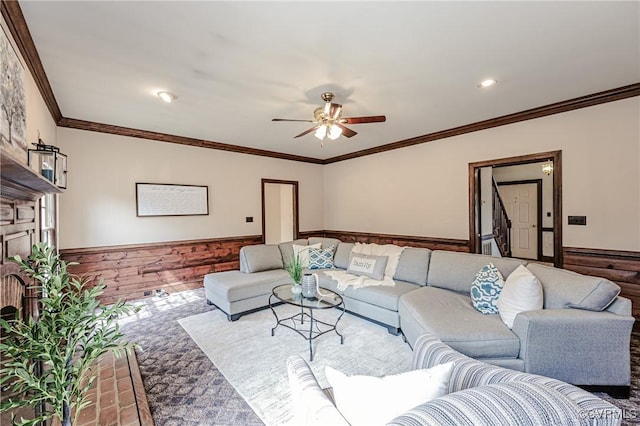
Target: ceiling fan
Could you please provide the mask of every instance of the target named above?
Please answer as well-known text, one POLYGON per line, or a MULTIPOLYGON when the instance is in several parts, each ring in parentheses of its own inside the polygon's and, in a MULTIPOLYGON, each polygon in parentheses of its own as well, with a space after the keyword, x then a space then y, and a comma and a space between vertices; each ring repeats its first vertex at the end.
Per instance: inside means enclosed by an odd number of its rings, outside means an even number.
POLYGON ((329 139, 334 140, 343 135, 349 138, 354 136, 358 133, 348 128, 343 124, 359 124, 366 123, 385 122, 386 118, 384 115, 359 117, 342 117, 342 105, 330 102, 334 99, 334 93, 330 92, 324 92, 320 96, 325 103, 324 107, 319 107, 314 110, 314 119, 312 120, 274 118, 272 121, 282 121, 305 122, 314 123, 313 127, 295 136, 294 138, 300 137, 315 131, 314 136, 321 140, 321 141, 328 137, 329 139))

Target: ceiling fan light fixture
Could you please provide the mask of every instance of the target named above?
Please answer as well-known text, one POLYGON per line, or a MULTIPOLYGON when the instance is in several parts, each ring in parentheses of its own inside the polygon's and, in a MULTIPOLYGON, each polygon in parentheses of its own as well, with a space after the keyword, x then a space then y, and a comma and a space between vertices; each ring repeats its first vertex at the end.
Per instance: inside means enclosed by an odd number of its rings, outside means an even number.
POLYGON ((329 134, 328 135, 329 139, 334 140, 335 140, 338 138, 342 135, 342 130, 340 127, 333 125, 330 128, 329 134))
POLYGON ((170 103, 174 100, 177 99, 177 96, 171 92, 167 91, 159 91, 155 94, 165 102, 170 103))
POLYGON ((323 141, 327 134, 327 126, 323 124, 324 125, 319 126, 313 135, 317 138, 323 141))
POLYGON ((321 146, 325 138, 335 140, 342 136, 350 138, 358 134, 344 124, 350 124, 379 123, 387 121, 385 115, 342 118, 342 104, 332 103, 335 94, 328 92, 324 92, 321 96, 322 100, 325 101, 325 105, 314 109, 313 120, 273 118, 272 121, 283 121, 306 122, 313 123, 312 127, 293 137, 298 138, 304 136, 313 132, 314 136, 321 141, 321 146))

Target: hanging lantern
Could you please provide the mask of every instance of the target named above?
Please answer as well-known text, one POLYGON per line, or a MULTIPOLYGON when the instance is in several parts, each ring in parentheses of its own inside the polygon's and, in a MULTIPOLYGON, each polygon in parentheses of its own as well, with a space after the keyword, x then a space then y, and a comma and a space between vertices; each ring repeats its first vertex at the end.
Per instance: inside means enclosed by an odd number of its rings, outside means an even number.
POLYGON ((32 144, 37 148, 28 150, 28 164, 32 169, 36 171, 59 188, 66 189, 67 183, 67 156, 61 153, 58 147, 47 145, 39 138, 37 143, 32 144))

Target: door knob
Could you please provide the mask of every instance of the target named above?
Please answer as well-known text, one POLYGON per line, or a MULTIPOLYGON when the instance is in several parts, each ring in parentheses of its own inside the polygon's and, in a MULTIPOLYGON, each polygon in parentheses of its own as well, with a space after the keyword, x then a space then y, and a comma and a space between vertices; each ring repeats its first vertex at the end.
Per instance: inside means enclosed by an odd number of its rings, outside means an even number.
POLYGON ((531 226, 534 228, 536 228, 536 225, 534 224, 531 226))

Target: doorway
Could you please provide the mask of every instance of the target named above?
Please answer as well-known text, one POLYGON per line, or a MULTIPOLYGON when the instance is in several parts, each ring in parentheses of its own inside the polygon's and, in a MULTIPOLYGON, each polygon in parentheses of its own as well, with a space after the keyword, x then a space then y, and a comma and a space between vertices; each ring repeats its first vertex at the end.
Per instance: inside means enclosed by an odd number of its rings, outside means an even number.
MULTIPOLYGON (((524 257, 545 261, 552 261, 556 267, 561 267, 563 262, 562 255, 562 201, 561 189, 562 175, 561 150, 534 154, 469 163, 469 204, 470 208, 469 219, 469 248, 471 253, 481 253, 483 243, 483 226, 486 227, 487 218, 485 210, 486 202, 481 195, 481 187, 484 183, 480 176, 489 169, 498 168, 507 168, 507 166, 530 165, 537 163, 547 162, 551 164, 551 172, 546 174, 550 174, 552 190, 551 198, 543 203, 545 213, 543 221, 540 206, 540 197, 536 195, 538 205, 537 210, 536 238, 537 242, 535 255, 528 254, 524 257), (542 226, 547 222, 549 226, 542 226)), ((527 236, 523 230, 519 236, 511 237, 511 241, 521 236, 525 246, 531 246, 532 240, 524 240, 531 235, 530 230, 527 236)), ((517 183, 534 183, 532 181, 516 182, 517 183)), ((521 257, 512 252, 513 257, 521 257)), ((522 245, 521 241, 517 241, 517 245, 522 245)), ((538 172, 542 173, 541 167, 538 172)), ((511 227, 515 231, 516 227, 511 227)))
POLYGON ((262 241, 266 244, 276 244, 297 239, 298 233, 298 181, 291 181, 268 179, 262 179, 262 241))
POLYGON ((535 181, 509 182, 501 182, 497 185, 505 207, 507 214, 511 221, 511 256, 531 260, 541 260, 542 255, 541 244, 541 229, 540 225, 542 216, 542 180, 535 181))

